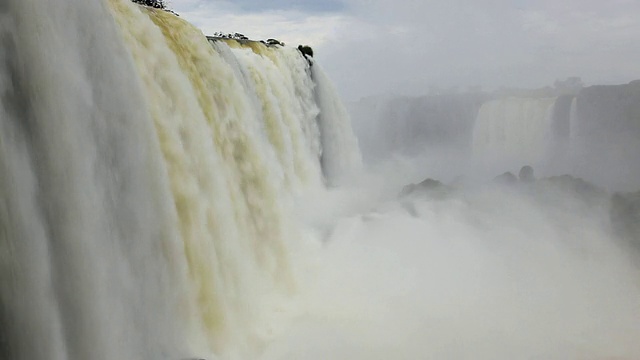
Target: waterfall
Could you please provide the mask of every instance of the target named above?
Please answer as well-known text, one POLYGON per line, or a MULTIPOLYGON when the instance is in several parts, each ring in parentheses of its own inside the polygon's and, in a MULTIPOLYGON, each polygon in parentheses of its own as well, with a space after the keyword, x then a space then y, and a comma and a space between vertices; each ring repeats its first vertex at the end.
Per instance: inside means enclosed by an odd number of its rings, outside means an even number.
POLYGON ((359 152, 346 114, 331 84, 316 63, 312 66, 295 48, 269 47, 258 42, 209 41, 199 30, 169 12, 138 6, 127 0, 88 2, 70 0, 54 3, 39 3, 29 0, 11 0, 0 6, 0 42, 5 50, 0 55, 0 304, 0 358, 76 360, 85 359, 175 359, 218 356, 243 359, 257 352, 273 332, 270 319, 279 313, 274 299, 290 296, 297 286, 289 249, 303 236, 292 217, 294 199, 323 185, 340 183, 359 167, 359 152))
POLYGON ((509 97, 484 103, 480 109, 476 121, 473 137, 474 156, 477 162, 493 166, 537 164, 544 160, 548 147, 553 125, 553 106, 556 100, 555 98, 529 98, 509 97))
POLYGON ((571 145, 571 118, 573 104, 575 99, 575 95, 563 95, 556 98, 552 108, 550 131, 547 143, 548 147, 544 157, 546 164, 546 168, 556 173, 567 169, 570 161, 571 145))
POLYGON ((361 168, 362 160, 358 148, 357 142, 350 124, 349 116, 327 76, 317 63, 312 68, 312 76, 317 85, 316 91, 316 100, 322 110, 319 115, 319 125, 321 133, 321 138, 325 140, 322 147, 322 164, 327 179, 330 185, 338 185, 344 183, 348 177, 361 168))

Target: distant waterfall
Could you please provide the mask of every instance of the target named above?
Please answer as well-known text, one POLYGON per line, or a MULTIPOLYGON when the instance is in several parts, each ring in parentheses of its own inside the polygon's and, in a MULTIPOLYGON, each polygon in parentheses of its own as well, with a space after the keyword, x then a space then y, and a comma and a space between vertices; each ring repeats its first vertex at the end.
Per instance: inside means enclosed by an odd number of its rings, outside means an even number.
POLYGON ((556 100, 555 98, 526 98, 510 97, 487 102, 482 105, 476 120, 473 138, 474 156, 478 162, 484 162, 492 164, 506 164, 513 165, 536 164, 544 159, 548 149, 553 128, 553 106, 556 100))
POLYGON ((50 360, 176 359, 219 356, 242 359, 258 349, 272 332, 270 320, 277 311, 273 300, 294 293, 296 284, 288 248, 301 237, 292 216, 292 202, 300 195, 323 186, 323 175, 329 184, 340 183, 359 167, 359 152, 346 115, 329 81, 316 65, 312 66, 295 48, 269 47, 258 42, 208 41, 199 30, 170 13, 132 4, 129 0, 37 2, 30 0, 9 0, 0 10, 0 100, 0 333, 0 358, 50 360))

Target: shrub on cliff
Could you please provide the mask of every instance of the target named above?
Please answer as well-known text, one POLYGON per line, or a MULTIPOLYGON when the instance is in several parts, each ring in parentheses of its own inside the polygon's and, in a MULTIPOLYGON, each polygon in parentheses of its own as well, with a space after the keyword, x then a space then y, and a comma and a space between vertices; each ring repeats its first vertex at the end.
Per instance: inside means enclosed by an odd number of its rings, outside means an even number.
POLYGON ((220 32, 218 31, 213 34, 213 37, 216 38, 232 39, 239 40, 249 40, 249 38, 241 33, 237 33, 237 32, 233 34, 220 32))
POLYGON ((313 57, 313 50, 310 46, 306 45, 299 45, 298 48, 299 51, 303 54, 310 57, 313 57))
POLYGON ((166 9, 166 5, 164 1, 165 0, 131 0, 135 3, 136 3, 147 6, 160 9, 166 9))

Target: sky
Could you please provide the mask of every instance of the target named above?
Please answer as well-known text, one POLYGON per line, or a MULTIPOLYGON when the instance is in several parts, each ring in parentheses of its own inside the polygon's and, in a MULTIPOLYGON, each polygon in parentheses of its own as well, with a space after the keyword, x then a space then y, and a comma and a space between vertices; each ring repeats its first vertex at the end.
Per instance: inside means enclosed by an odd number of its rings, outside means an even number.
POLYGON ((578 75, 586 85, 626 83, 640 77, 640 1, 634 0, 341 0, 235 0, 170 0, 168 6, 209 35, 217 31, 228 33, 239 32, 253 39, 276 38, 292 46, 303 44, 312 46, 319 64, 324 68, 345 100, 356 100, 363 97, 382 94, 421 95, 435 89, 463 91, 477 85, 487 90, 503 87, 535 88, 553 84, 554 80, 578 75))

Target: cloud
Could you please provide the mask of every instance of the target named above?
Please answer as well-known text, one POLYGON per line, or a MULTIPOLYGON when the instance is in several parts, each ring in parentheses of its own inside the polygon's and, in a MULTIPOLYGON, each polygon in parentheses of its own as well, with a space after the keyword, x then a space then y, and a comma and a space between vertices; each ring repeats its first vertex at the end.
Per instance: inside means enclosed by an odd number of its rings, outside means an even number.
POLYGON ((344 6, 343 2, 336 0, 325 0, 321 1, 313 0, 297 0, 293 1, 289 0, 272 0, 268 1, 260 0, 237 0, 232 2, 244 11, 255 12, 287 9, 285 10, 290 10, 294 9, 306 12, 333 12, 342 10, 344 6))
POLYGON ((174 0, 171 5, 180 15, 198 27, 206 34, 212 34, 218 31, 226 33, 239 32, 253 39, 261 39, 276 38, 290 45, 306 44, 316 47, 320 47, 332 38, 337 36, 338 31, 354 21, 347 15, 335 11, 338 7, 337 2, 328 1, 321 6, 312 4, 309 0, 296 2, 294 7, 284 5, 284 1, 270 2, 268 6, 259 1, 243 1, 232 3, 224 1, 186 0, 174 0))
POLYGON ((275 1, 265 5, 256 1, 235 2, 198 0, 173 0, 172 6, 184 17, 208 33, 218 31, 239 32, 254 38, 274 37, 291 44, 305 43, 314 47, 318 58, 344 96, 350 99, 380 93, 425 93, 430 86, 448 87, 482 85, 486 88, 502 86, 536 87, 550 84, 557 78, 581 75, 586 83, 605 83, 626 82, 640 77, 636 59, 640 58, 640 2, 629 0, 615 0, 604 2, 597 0, 569 0, 560 2, 555 0, 461 0, 442 1, 430 0, 352 0, 321 2, 302 1, 294 2, 275 1))
POLYGON ((339 86, 349 98, 384 92, 407 93, 425 93, 430 85, 445 87, 481 85, 488 87, 509 86, 536 87, 551 84, 555 79, 570 76, 582 76, 587 83, 626 82, 640 76, 636 61, 640 54, 640 3, 629 1, 602 2, 596 1, 526 1, 489 0, 483 1, 455 0, 447 2, 402 0, 398 1, 371 0, 351 0, 349 8, 352 14, 375 28, 375 40, 363 41, 344 40, 326 66, 329 73, 350 74, 348 81, 342 82, 343 76, 338 77, 339 86), (405 30, 401 33, 392 31, 399 25, 405 30), (357 58, 344 60, 348 56, 357 58))

